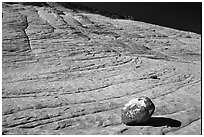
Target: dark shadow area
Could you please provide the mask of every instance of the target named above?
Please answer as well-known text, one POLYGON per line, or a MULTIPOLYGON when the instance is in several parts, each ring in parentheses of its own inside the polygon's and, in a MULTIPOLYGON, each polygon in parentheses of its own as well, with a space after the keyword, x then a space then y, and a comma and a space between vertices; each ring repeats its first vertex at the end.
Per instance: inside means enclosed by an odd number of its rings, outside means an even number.
POLYGON ((30 5, 42 7, 43 6, 48 6, 46 7, 50 6, 45 2, 22 2, 23 5, 30 5))
MULTIPOLYGON (((172 28, 181 30, 194 32, 200 34, 201 34, 202 30, 202 2, 78 2, 78 4, 81 4, 98 10, 100 15, 101 13, 106 16, 110 16, 111 15, 113 18, 116 14, 114 16, 113 12, 114 13, 125 15, 131 19, 136 21, 140 21, 148 23, 172 28), (107 13, 113 13, 111 14, 113 15, 107 13)), ((121 16, 117 16, 115 17, 119 17, 121 16)))
POLYGON ((133 123, 126 124, 126 125, 131 126, 148 126, 159 127, 163 126, 174 127, 179 127, 181 126, 181 122, 177 120, 169 118, 161 117, 152 117, 146 122, 141 124, 137 124, 133 122, 133 123))
POLYGON ((120 14, 113 12, 106 11, 100 10, 99 10, 96 8, 95 8, 81 4, 79 1, 79 3, 77 2, 56 2, 60 5, 66 8, 68 8, 74 10, 76 12, 78 12, 78 10, 80 11, 84 11, 95 14, 98 14, 108 17, 115 19, 126 19, 133 20, 133 17, 132 16, 124 15, 120 13, 120 14))

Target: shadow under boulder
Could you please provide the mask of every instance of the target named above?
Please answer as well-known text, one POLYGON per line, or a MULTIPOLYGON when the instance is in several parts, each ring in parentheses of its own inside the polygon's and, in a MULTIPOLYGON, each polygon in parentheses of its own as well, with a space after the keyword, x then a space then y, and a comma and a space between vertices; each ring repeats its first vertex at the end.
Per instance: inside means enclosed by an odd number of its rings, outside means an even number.
POLYGON ((145 122, 140 124, 132 122, 133 123, 129 123, 125 125, 132 126, 147 126, 160 127, 164 126, 171 127, 179 127, 181 126, 181 122, 177 120, 171 118, 159 117, 152 117, 147 121, 145 122))

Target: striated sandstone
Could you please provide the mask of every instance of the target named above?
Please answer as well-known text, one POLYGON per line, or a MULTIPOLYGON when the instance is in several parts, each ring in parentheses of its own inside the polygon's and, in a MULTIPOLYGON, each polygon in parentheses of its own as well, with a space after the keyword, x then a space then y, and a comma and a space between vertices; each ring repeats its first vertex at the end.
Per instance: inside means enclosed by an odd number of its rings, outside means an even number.
POLYGON ((113 19, 101 15, 68 9, 56 3, 38 4, 14 4, 2 3, 2 134, 13 134, 17 135, 28 134, 123 134, 201 134, 201 35, 136 21, 130 20, 113 19), (147 96, 152 99, 156 107, 153 117, 147 125, 133 126, 128 126, 121 123, 121 108, 130 98, 134 98, 139 96, 147 96))

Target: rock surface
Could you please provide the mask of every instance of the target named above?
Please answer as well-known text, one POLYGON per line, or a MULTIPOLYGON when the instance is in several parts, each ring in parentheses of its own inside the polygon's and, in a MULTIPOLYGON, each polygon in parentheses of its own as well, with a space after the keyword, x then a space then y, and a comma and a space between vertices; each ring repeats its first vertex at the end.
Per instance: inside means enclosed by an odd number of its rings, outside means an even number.
POLYGON ((144 123, 148 121, 152 115, 155 109, 155 106, 151 100, 147 97, 141 97, 130 100, 127 104, 126 102, 125 106, 122 108, 121 113, 121 118, 123 123, 126 124, 131 125, 135 124, 139 124, 144 123))
POLYGON ((2 134, 70 134, 201 134, 201 35, 131 20, 113 19, 96 14, 84 12, 77 12, 55 3, 49 3, 45 6, 28 4, 27 5, 2 3, 2 118, 2 134), (154 113, 155 121, 144 126, 128 126, 121 123, 121 108, 130 98, 134 98, 139 96, 147 96, 151 98, 157 108, 154 113))

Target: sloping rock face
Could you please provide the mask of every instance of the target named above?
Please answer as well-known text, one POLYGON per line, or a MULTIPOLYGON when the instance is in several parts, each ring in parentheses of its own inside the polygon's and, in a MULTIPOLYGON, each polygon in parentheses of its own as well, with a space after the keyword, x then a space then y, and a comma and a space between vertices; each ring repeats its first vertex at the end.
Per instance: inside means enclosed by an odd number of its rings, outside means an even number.
POLYGON ((100 15, 74 11, 63 7, 54 3, 43 6, 16 4, 10 4, 2 3, 2 10, 2 101, 2 134, 104 134, 201 134, 201 36, 194 33, 181 31, 141 22, 128 20, 112 19, 100 15), (156 108, 151 121, 145 125, 137 126, 128 126, 121 123, 121 109, 126 102, 140 96, 146 96, 152 99, 156 108))

